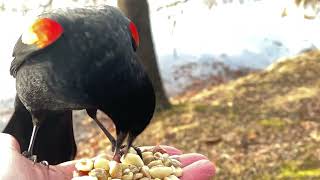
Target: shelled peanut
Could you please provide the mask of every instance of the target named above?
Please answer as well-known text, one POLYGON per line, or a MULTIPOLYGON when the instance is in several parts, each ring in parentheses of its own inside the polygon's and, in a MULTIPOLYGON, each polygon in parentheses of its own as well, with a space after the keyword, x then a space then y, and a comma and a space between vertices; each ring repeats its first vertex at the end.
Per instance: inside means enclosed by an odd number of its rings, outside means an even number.
POLYGON ((83 159, 78 162, 75 166, 76 170, 73 175, 73 180, 178 180, 182 176, 182 172, 181 163, 177 160, 171 157, 161 148, 157 147, 152 149, 146 150, 142 152, 142 159, 133 148, 128 153, 120 159, 121 163, 112 160, 108 160, 107 156, 98 156, 92 159, 83 159))

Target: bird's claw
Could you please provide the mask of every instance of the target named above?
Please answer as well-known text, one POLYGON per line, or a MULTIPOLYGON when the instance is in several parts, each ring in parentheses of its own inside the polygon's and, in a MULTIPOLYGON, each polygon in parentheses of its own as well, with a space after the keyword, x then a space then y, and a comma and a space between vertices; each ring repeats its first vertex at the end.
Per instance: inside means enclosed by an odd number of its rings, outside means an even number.
POLYGON ((140 157, 142 159, 143 159, 142 154, 142 152, 140 148, 135 146, 132 146, 140 157))
POLYGON ((49 169, 49 165, 50 166, 48 162, 49 161, 42 161, 38 163, 44 166, 48 168, 46 169, 49 169))
POLYGON ((26 151, 25 150, 22 154, 22 155, 33 162, 34 162, 35 165, 37 161, 37 156, 36 155, 32 155, 30 152, 26 151))

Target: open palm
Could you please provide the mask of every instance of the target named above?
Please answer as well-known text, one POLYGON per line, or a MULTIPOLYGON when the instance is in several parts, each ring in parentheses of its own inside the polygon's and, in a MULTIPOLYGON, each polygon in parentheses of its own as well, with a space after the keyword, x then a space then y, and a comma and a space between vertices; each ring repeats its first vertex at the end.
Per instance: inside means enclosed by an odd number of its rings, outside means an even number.
MULTIPOLYGON (((13 180, 11 179, 19 180, 70 180, 72 177, 72 172, 75 170, 74 165, 77 161, 71 161, 60 164, 59 165, 46 167, 38 163, 35 164, 21 155, 20 148, 18 142, 11 135, 0 133, 0 141, 2 144, 2 148, 0 148, 0 180, 13 180)), ((184 154, 179 150, 175 148, 168 146, 161 146, 171 155, 176 155, 182 164, 183 168, 183 176, 179 179, 184 180, 209 180, 213 177, 215 172, 215 168, 213 164, 203 155, 194 153, 190 154, 184 154)))

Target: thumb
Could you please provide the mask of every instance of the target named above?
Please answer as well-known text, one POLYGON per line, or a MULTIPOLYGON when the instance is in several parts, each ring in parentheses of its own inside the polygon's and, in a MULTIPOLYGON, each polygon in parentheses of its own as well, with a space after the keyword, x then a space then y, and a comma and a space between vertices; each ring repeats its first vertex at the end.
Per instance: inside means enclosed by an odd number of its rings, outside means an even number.
POLYGON ((3 146, 4 144, 6 148, 7 147, 11 149, 20 153, 21 149, 20 151, 20 146, 17 140, 12 136, 8 134, 4 133, 0 133, 0 141, 3 146))

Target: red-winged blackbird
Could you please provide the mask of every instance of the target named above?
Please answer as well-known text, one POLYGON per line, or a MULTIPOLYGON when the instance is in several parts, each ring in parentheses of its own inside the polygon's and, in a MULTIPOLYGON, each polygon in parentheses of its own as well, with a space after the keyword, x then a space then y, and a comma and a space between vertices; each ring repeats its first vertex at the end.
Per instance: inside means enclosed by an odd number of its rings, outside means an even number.
MULTIPOLYGON (((57 164, 74 159, 76 154, 77 148, 74 138, 73 126, 72 121, 72 111, 66 111, 64 112, 48 112, 46 115, 46 120, 42 124, 37 136, 37 140, 35 143, 33 151, 38 157, 39 162, 45 160, 49 163, 53 165, 57 164)), ((31 116, 30 114, 21 102, 18 97, 15 97, 14 112, 11 117, 7 125, 3 131, 3 133, 7 133, 13 135, 17 140, 19 142, 21 151, 27 151, 33 126, 31 116)))
POLYGON ((99 123, 95 116, 98 108, 111 118, 115 124, 117 139, 115 140, 105 128, 101 126, 115 148, 115 155, 119 154, 121 145, 128 135, 127 148, 131 146, 134 140, 148 125, 153 115, 155 106, 155 97, 152 84, 139 60, 135 51, 139 44, 139 37, 135 25, 116 8, 109 6, 92 8, 60 9, 40 15, 28 30, 19 39, 15 46, 13 54, 14 58, 11 65, 10 72, 16 79, 16 87, 19 98, 31 115, 34 127, 27 156, 33 155, 32 151, 37 132, 42 122, 47 120, 48 113, 81 109, 86 109, 89 115, 99 123))

